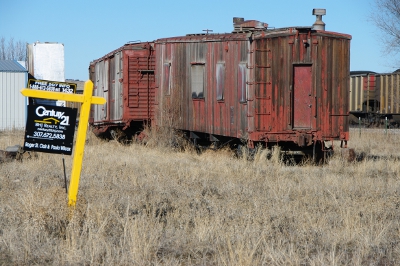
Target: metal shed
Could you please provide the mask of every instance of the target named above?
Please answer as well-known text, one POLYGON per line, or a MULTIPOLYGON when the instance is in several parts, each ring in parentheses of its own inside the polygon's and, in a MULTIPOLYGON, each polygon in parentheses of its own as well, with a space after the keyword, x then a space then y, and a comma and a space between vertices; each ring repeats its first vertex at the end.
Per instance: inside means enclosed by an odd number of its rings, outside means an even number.
POLYGON ((28 73, 26 69, 16 61, 12 60, 0 60, 0 130, 21 129, 25 127, 26 120, 27 100, 20 92, 21 89, 26 87, 28 75, 28 73))

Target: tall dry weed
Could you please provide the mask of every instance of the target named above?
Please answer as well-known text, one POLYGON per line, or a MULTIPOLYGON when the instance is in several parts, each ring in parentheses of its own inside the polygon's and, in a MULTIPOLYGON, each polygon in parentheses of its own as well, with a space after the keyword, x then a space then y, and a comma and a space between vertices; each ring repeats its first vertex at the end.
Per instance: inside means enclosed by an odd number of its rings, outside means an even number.
MULTIPOLYGON (((133 144, 127 147, 114 141, 106 142, 89 137, 86 146, 76 209, 73 213, 67 206, 62 167, 62 156, 42 153, 35 158, 0 164, 0 265, 54 264, 59 265, 241 265, 396 265, 400 258, 400 209, 400 164, 396 154, 400 140, 396 131, 384 136, 380 131, 363 131, 360 137, 357 130, 352 130, 349 145, 364 156, 350 163, 335 155, 328 164, 318 166, 311 164, 289 165, 282 163, 278 150, 258 150, 252 160, 241 160, 226 151, 210 151, 199 154, 188 151, 178 152, 162 147, 133 144)), ((23 142, 23 132, 0 132, 0 149, 23 142)), ((71 170, 72 157, 65 157, 68 177, 71 170)))
POLYGON ((184 133, 171 127, 159 127, 153 128, 147 127, 144 131, 145 136, 146 136, 142 143, 146 145, 147 147, 152 148, 164 148, 181 151, 190 149, 192 146, 188 140, 185 137, 184 133))

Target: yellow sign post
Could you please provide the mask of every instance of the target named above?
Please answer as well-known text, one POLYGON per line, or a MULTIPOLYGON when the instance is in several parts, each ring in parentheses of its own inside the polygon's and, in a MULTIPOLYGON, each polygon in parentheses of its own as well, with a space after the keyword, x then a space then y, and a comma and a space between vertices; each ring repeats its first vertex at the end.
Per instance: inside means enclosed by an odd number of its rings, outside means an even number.
POLYGON ((93 83, 89 80, 85 82, 83 94, 72 94, 66 93, 35 90, 26 88, 21 90, 22 95, 29 97, 40 98, 54 100, 61 100, 82 103, 81 108, 78 129, 74 153, 68 197, 68 202, 69 206, 75 206, 77 197, 84 150, 89 117, 91 104, 105 104, 106 102, 105 98, 92 96, 93 90, 93 83))

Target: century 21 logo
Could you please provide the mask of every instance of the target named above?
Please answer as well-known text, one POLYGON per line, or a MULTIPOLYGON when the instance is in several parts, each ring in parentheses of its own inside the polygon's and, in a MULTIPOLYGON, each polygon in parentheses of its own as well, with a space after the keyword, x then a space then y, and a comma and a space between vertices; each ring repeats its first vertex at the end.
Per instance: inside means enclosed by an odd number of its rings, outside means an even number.
POLYGON ((69 116, 64 115, 65 112, 51 110, 47 110, 44 106, 38 106, 36 109, 36 115, 40 117, 45 117, 43 116, 52 117, 56 117, 54 118, 46 118, 40 121, 36 120, 34 121, 44 123, 49 124, 53 123, 51 121, 52 119, 56 125, 59 121, 60 123, 60 125, 69 126, 69 116), (57 118, 59 119, 54 119, 57 118))

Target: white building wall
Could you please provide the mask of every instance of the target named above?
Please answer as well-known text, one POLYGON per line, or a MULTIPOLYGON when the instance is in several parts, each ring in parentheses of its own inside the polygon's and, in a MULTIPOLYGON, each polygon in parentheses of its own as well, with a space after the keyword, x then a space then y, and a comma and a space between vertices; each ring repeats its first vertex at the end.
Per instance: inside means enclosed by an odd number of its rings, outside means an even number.
POLYGON ((0 72, 0 130, 23 129, 25 128, 26 120, 26 115, 27 107, 26 98, 21 94, 20 90, 26 87, 27 81, 27 74, 23 72, 0 72))

